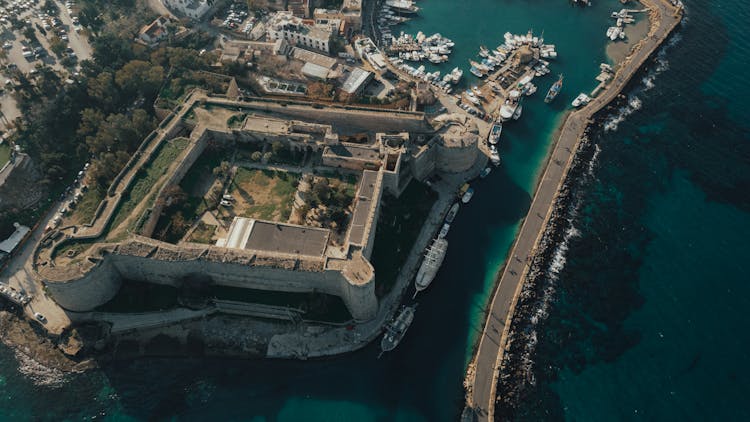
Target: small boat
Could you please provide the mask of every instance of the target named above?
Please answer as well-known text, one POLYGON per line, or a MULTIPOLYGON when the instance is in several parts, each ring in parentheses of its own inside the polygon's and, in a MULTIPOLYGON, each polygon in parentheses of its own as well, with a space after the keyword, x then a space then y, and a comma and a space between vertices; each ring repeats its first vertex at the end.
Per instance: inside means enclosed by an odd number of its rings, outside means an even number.
POLYGON ((561 74, 558 79, 550 88, 544 99, 545 103, 549 103, 554 100, 561 90, 563 82, 563 75, 561 74))
POLYGON ((479 78, 483 78, 485 75, 485 73, 483 73, 478 69, 475 67, 471 67, 470 69, 470 73, 471 73, 477 77, 479 78))
POLYGON ((501 161, 499 153, 497 149, 494 145, 490 145, 490 159, 493 165, 498 166, 500 165, 501 161))
POLYGON ((512 118, 515 120, 518 120, 521 116, 523 108, 524 107, 520 104, 519 103, 516 109, 513 114, 512 118))
POLYGON ((490 133, 488 138, 488 142, 492 145, 496 145, 498 143, 503 127, 502 122, 498 121, 493 124, 493 125, 490 131, 490 133))
POLYGON ((403 307, 393 321, 386 325, 385 330, 386 331, 381 341, 381 353, 391 351, 400 343, 409 327, 413 321, 416 307, 416 305, 412 306, 407 306, 403 307))
POLYGON ((577 108, 584 105, 588 104, 591 100, 589 96, 584 93, 580 93, 572 102, 572 106, 577 108))
POLYGON ((518 106, 518 103, 509 101, 507 101, 500 107, 499 114, 500 118, 504 121, 508 120, 512 118, 518 106))
POLYGON ((491 171, 491 167, 485 167, 480 174, 480 178, 483 179, 485 178, 489 175, 491 171))
POLYGON ((467 203, 470 201, 474 194, 474 192, 473 188, 469 187, 466 192, 463 194, 461 199, 463 203, 467 203))
POLYGON ((446 216, 445 221, 448 223, 452 223, 454 220, 458 212, 460 207, 459 203, 455 202, 452 206, 446 216))
POLYGON ((445 238, 449 232, 450 228, 450 223, 444 223, 438 235, 438 238, 441 239, 445 238))
POLYGON ((533 95, 537 90, 537 88, 534 84, 529 82, 526 86, 525 91, 524 89, 524 94, 527 96, 533 95))
POLYGON ((485 57, 485 58, 489 56, 489 50, 484 46, 480 46, 480 50, 479 54, 481 57, 485 57))

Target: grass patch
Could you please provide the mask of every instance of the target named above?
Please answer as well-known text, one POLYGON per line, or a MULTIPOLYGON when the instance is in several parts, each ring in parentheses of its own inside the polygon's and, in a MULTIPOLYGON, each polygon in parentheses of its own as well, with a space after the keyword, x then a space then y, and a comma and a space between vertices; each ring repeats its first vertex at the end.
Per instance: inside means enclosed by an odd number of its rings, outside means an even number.
MULTIPOLYGON (((132 182, 129 190, 116 210, 111 224, 110 229, 114 229, 120 225, 146 197, 149 193, 158 189, 161 185, 157 183, 161 177, 165 175, 169 167, 189 144, 189 140, 184 138, 178 138, 166 142, 161 145, 150 163, 140 170, 132 182)), ((149 200, 154 200, 156 195, 151 195, 149 200)))
POLYGON ((402 267, 408 256, 437 197, 435 193, 429 187, 413 180, 399 198, 388 195, 384 195, 381 207, 381 213, 376 233, 372 258, 372 263, 377 274, 376 293, 378 297, 382 297, 391 290, 402 267))
POLYGON ((66 242, 59 246, 55 249, 52 256, 52 260, 59 256, 67 256, 69 252, 74 252, 74 256, 78 256, 82 252, 89 248, 96 240, 74 240, 66 242))
POLYGON ((0 144, 0 168, 6 164, 10 159, 11 152, 11 148, 7 143, 4 143, 0 144))
POLYGON ((84 192, 82 197, 76 206, 73 217, 76 224, 85 224, 90 223, 106 193, 106 188, 97 186, 84 192))
POLYGON ((294 194, 297 188, 298 175, 280 171, 262 170, 239 168, 233 180, 229 191, 236 199, 234 210, 239 216, 274 221, 286 221, 291 213, 294 194))
POLYGON ((213 236, 216 231, 217 227, 212 225, 209 225, 201 221, 198 224, 196 228, 192 233, 188 240, 190 242, 206 244, 213 244, 212 240, 213 236))

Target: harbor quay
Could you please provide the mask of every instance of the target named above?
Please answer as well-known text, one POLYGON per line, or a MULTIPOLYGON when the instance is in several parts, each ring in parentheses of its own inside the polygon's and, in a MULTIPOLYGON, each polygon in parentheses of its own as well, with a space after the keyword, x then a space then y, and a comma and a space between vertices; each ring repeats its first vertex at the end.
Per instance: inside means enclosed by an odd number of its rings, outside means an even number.
POLYGON ((642 0, 643 5, 649 9, 651 28, 647 36, 634 47, 629 55, 618 67, 609 85, 598 89, 598 95, 582 108, 569 114, 558 133, 547 163, 539 179, 531 205, 496 282, 495 288, 487 307, 485 323, 477 344, 473 358, 468 366, 464 384, 466 392, 466 405, 462 416, 462 420, 494 420, 498 378, 502 368, 504 353, 508 346, 515 307, 524 283, 527 279, 531 261, 537 252, 538 245, 547 226, 558 194, 562 188, 585 131, 597 114, 618 97, 633 77, 677 27, 682 19, 682 6, 665 0, 642 0))

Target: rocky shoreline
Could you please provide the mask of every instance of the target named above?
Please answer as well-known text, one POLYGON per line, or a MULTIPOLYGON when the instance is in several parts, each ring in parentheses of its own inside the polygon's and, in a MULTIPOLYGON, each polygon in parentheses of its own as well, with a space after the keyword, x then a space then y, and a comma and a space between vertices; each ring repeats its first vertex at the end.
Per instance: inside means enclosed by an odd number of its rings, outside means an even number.
MULTIPOLYGON (((593 122, 586 129, 564 183, 555 201, 548 223, 540 240, 537 252, 533 257, 511 322, 507 345, 500 368, 500 372, 497 385, 497 397, 495 407, 495 417, 499 420, 513 420, 518 405, 527 395, 536 382, 534 363, 537 341, 537 332, 542 325, 550 305, 556 298, 555 284, 560 255, 566 253, 568 238, 577 235, 572 223, 579 205, 575 194, 587 181, 586 175, 593 175, 591 171, 599 150, 597 145, 591 140, 596 131, 603 131, 608 118, 628 103, 628 97, 621 93, 615 100, 596 115, 593 122)), ((653 62, 638 71, 633 80, 639 81, 641 76, 647 74, 653 62)), ((629 85, 623 92, 632 91, 629 85)))

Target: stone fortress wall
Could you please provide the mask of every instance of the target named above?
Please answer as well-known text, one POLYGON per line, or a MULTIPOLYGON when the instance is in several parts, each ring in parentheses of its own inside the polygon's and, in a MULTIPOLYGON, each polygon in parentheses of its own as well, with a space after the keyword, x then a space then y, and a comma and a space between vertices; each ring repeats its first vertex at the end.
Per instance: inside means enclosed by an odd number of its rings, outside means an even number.
POLYGON ((291 258, 286 261, 286 265, 256 265, 257 258, 249 254, 245 256, 238 251, 240 258, 233 262, 226 262, 199 255, 188 257, 180 257, 184 248, 148 239, 148 245, 156 245, 165 252, 170 251, 175 254, 172 260, 154 258, 150 253, 143 256, 131 255, 126 251, 116 251, 103 256, 100 263, 82 277, 68 282, 47 283, 47 288, 59 304, 70 311, 83 312, 90 311, 112 299, 120 289, 125 279, 179 287, 188 279, 200 280, 222 286, 274 291, 295 292, 320 292, 341 297, 354 318, 362 321, 371 319, 377 313, 377 300, 375 296, 374 275, 371 270, 369 279, 362 282, 350 282, 342 271, 323 269, 322 259, 310 264, 308 268, 300 268, 300 263, 291 258))

